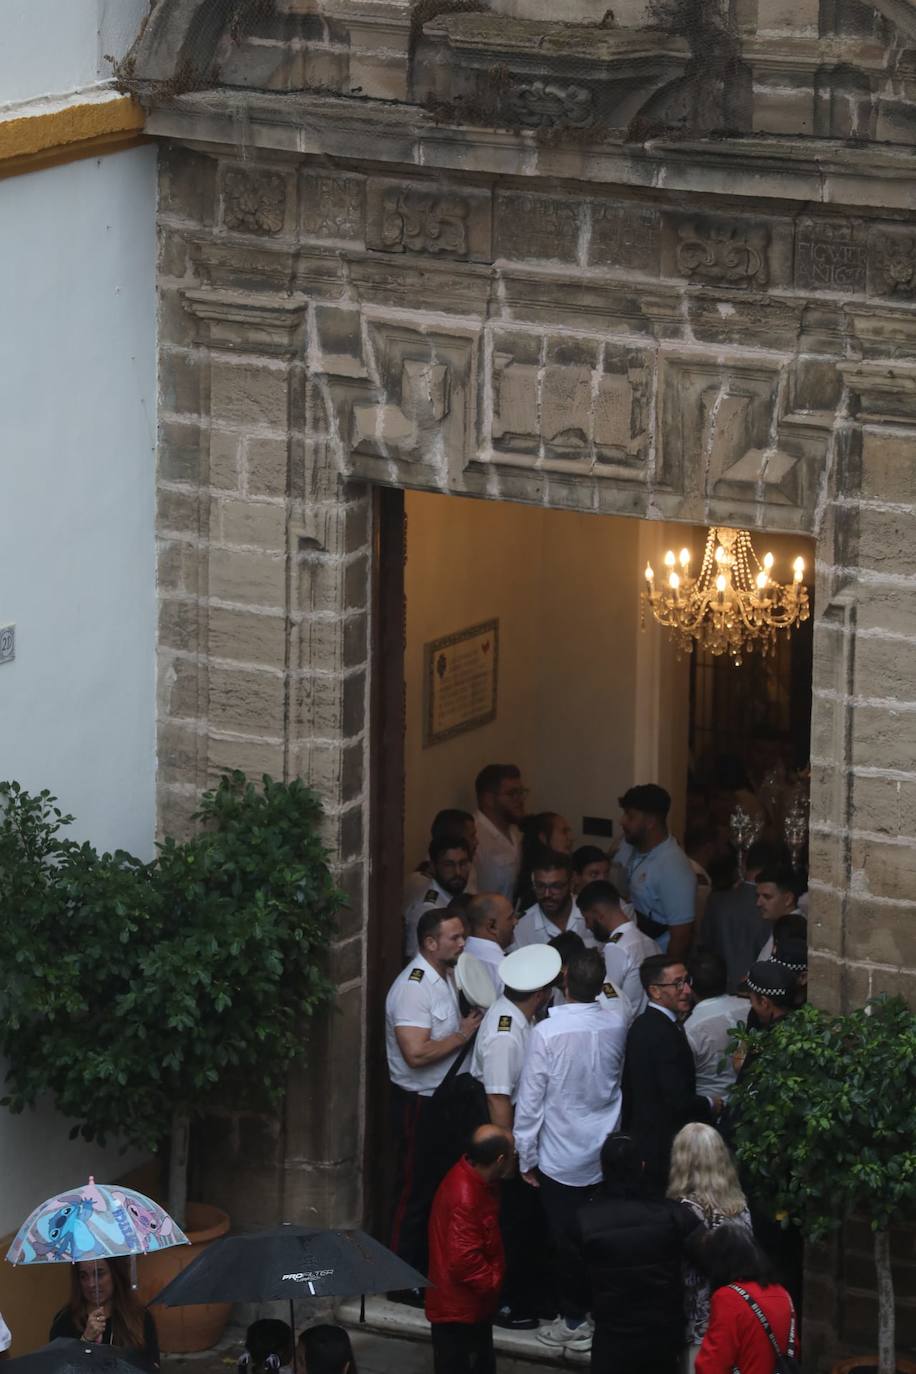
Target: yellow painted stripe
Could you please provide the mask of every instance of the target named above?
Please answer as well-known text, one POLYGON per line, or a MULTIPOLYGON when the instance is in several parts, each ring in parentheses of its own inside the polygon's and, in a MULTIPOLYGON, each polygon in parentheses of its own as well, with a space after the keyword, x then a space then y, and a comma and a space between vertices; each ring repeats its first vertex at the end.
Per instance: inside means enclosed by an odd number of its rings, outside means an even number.
POLYGON ((124 147, 139 142, 144 123, 143 109, 130 96, 121 96, 113 100, 79 103, 43 113, 29 113, 0 120, 0 177, 11 174, 124 147))

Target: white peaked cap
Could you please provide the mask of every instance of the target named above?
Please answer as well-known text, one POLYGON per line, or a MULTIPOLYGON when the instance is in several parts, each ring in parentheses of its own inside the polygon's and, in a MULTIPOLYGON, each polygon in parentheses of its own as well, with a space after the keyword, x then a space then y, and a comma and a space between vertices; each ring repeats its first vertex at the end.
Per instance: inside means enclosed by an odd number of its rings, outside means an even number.
POLYGON ((552 984, 560 973, 562 966, 561 956, 557 950, 547 945, 536 944, 524 947, 506 956, 498 967, 498 975, 504 985, 518 992, 533 992, 552 984))

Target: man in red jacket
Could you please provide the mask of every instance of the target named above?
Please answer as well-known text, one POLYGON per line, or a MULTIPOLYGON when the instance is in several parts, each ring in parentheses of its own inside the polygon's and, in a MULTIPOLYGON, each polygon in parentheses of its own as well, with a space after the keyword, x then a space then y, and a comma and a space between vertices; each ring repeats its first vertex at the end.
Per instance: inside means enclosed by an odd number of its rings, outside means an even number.
POLYGON ((434 1198, 429 1225, 429 1276, 432 1286, 426 1289, 425 1309, 431 1324, 435 1374, 495 1374, 492 1328, 506 1265, 499 1225, 499 1180, 510 1175, 515 1166, 514 1140, 509 1130, 486 1124, 475 1129, 466 1153, 443 1179, 434 1198))

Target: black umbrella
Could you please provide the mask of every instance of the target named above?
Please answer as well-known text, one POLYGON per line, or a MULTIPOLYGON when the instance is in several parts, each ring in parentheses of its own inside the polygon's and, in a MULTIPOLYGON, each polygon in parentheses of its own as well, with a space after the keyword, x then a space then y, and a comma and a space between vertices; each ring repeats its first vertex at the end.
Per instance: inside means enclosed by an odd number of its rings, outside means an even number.
POLYGON ((152 1303, 177 1306, 224 1302, 251 1302, 289 1299, 292 1329, 293 1299, 305 1297, 321 1298, 355 1296, 427 1286, 429 1281, 372 1238, 358 1230, 322 1230, 287 1224, 267 1231, 224 1237, 211 1245, 155 1298, 152 1303))
POLYGON ((20 1374, 78 1374, 82 1370, 88 1374, 137 1374, 137 1370, 150 1371, 153 1367, 140 1351, 87 1342, 79 1339, 58 1338, 27 1355, 7 1361, 4 1367, 5 1374, 10 1371, 20 1374))

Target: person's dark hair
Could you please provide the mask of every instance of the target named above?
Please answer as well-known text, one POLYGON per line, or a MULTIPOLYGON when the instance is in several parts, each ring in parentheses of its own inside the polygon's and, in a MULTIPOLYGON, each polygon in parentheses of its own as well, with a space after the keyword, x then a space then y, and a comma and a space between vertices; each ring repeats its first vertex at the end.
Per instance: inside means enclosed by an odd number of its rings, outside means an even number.
POLYGON ((744 1226, 733 1222, 725 1222, 706 1234, 697 1249, 697 1257, 708 1276, 712 1290, 733 1283, 756 1282, 765 1287, 773 1281, 769 1263, 752 1236, 744 1226))
POLYGON ((574 931, 566 930, 551 939, 548 944, 560 954, 562 967, 566 969, 572 956, 585 948, 584 942, 579 934, 574 931))
POLYGON ((620 894, 616 886, 609 881, 603 880, 596 880, 587 884, 577 896, 577 904, 581 912, 588 910, 595 906, 604 905, 616 907, 620 905, 620 894))
POLYGON ((760 870, 755 880, 757 884, 770 884, 776 887, 781 892, 792 893, 797 900, 806 889, 807 883, 800 873, 787 865, 777 865, 760 870))
POLYGON ((583 1003, 593 1003, 601 991, 606 978, 605 962, 602 956, 597 950, 584 948, 575 952, 570 956, 567 967, 566 990, 570 1000, 583 1003))
MULTIPOLYGON (((88 1263, 103 1263, 108 1265, 112 1279, 111 1320, 112 1326, 112 1344, 124 1347, 144 1348, 145 1344, 144 1319, 144 1309, 130 1283, 129 1261, 116 1258, 106 1258, 88 1263)), ((75 1328, 81 1334, 85 1329, 90 1310, 94 1310, 98 1304, 86 1301, 81 1286, 79 1264, 75 1263, 70 1266, 70 1293, 67 1305, 75 1328)))
POLYGON ((803 941, 807 944, 807 919, 801 912, 793 912, 779 918, 773 925, 773 940, 775 949, 786 940, 803 941))
POLYGON ((306 1374, 343 1374, 349 1366, 349 1374, 358 1374, 349 1334, 342 1327, 334 1325, 317 1325, 302 1332, 297 1342, 303 1357, 306 1374))
POLYGON ((597 846, 586 844, 577 848, 572 855, 573 870, 577 874, 582 874, 587 866, 596 863, 610 863, 608 854, 597 846))
POLYGON ((569 855, 560 853, 541 846, 535 852, 532 858, 530 871, 533 873, 537 871, 561 870, 570 876, 572 872, 572 861, 569 855))
POLYGON ((427 938, 437 937, 444 921, 452 919, 466 919, 460 911, 453 911, 450 906, 432 908, 422 913, 417 924, 417 934, 418 950, 422 953, 424 943, 427 938))
POLYGON ((727 991, 727 962, 716 952, 709 950, 701 950, 691 955, 687 965, 692 982, 693 991, 698 1001, 722 995, 727 991))
POLYGON ((738 877, 738 862, 736 852, 730 848, 726 852, 711 859, 707 865, 707 872, 709 876, 712 890, 720 892, 730 890, 735 884, 738 877))
POLYGON ((475 1139, 478 1127, 469 1141, 466 1151, 466 1155, 470 1163, 483 1167, 488 1167, 509 1154, 511 1148, 505 1135, 501 1133, 489 1132, 479 1139, 475 1139))
POLYGON ((284 1321, 278 1319, 264 1318, 251 1323, 246 1331, 245 1348, 247 1359, 243 1356, 239 1363, 239 1371, 249 1367, 261 1374, 268 1374, 291 1362, 293 1353, 293 1335, 291 1327, 284 1321))
POLYGON ((432 839, 430 843, 428 852, 431 863, 435 864, 442 855, 451 850, 461 850, 470 858, 469 845, 464 837, 451 833, 444 833, 432 839))
POLYGON ((645 1190, 643 1174, 643 1162, 632 1138, 624 1132, 616 1132, 607 1136, 601 1148, 600 1159, 604 1193, 617 1197, 631 1197, 641 1195, 645 1190))
POLYGON ((455 808, 449 808, 438 811, 432 823, 430 832, 431 840, 443 835, 452 836, 463 839, 466 826, 474 820, 470 812, 455 808))
POLYGON ((642 986, 647 993, 650 985, 666 981, 663 977, 665 970, 683 962, 680 958, 672 958, 666 954, 648 956, 640 965, 639 973, 642 986))
POLYGON ((475 792, 478 798, 486 794, 495 794, 504 780, 517 779, 521 777, 520 768, 511 764, 491 764, 484 767, 478 774, 475 780, 475 792))

